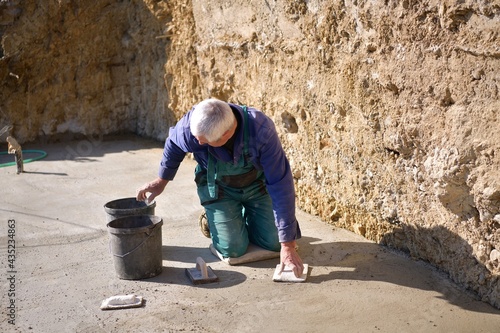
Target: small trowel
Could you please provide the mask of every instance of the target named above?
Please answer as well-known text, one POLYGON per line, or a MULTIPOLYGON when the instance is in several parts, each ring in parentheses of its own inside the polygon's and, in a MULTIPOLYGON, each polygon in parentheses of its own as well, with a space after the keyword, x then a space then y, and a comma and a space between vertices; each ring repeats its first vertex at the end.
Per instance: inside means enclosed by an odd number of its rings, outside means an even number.
POLYGON ((189 277, 193 284, 203 284, 210 283, 218 281, 218 278, 209 266, 207 266, 204 260, 200 256, 196 260, 196 268, 186 268, 186 275, 189 277))

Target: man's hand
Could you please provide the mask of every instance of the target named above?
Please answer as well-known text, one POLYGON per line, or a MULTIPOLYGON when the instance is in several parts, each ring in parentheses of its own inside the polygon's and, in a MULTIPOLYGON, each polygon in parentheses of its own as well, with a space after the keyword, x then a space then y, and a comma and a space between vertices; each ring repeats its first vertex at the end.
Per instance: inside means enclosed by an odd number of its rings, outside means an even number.
POLYGON ((137 191, 136 199, 139 201, 146 201, 151 202, 155 199, 154 198, 161 194, 168 183, 169 181, 164 179, 158 178, 157 179, 151 182, 146 184, 142 187, 139 189, 137 191), (150 193, 149 197, 146 193, 150 193))
POLYGON ((290 242, 285 242, 281 243, 281 252, 280 250, 281 263, 287 266, 293 270, 294 274, 297 278, 301 277, 304 268, 303 263, 301 259, 296 250, 296 244, 295 240, 290 242))

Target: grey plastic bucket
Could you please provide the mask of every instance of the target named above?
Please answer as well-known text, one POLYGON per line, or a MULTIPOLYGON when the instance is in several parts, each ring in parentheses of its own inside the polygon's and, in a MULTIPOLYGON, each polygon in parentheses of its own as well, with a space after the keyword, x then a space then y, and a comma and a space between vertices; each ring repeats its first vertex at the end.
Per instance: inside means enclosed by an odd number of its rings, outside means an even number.
POLYGON ((110 239, 110 251, 113 256, 113 261, 116 274, 120 279, 130 280, 134 280, 150 278, 156 276, 162 272, 162 234, 161 229, 163 222, 162 218, 152 215, 134 215, 118 218, 108 223, 107 227, 110 239))
POLYGON ((104 205, 105 212, 107 213, 107 222, 111 222, 115 219, 126 216, 137 215, 155 215, 155 209, 156 203, 154 200, 152 203, 146 204, 146 202, 138 201, 133 197, 129 197, 131 198, 126 198, 114 200, 109 202, 104 205))

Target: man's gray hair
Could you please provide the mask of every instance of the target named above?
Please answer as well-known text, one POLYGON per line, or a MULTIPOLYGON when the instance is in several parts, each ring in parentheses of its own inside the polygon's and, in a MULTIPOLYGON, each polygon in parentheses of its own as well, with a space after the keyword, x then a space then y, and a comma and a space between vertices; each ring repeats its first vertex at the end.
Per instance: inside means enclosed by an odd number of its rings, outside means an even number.
POLYGON ((203 101, 196 105, 192 113, 190 121, 190 127, 191 133, 195 136, 203 136, 209 142, 214 142, 220 139, 224 133, 230 129, 234 125, 235 117, 230 107, 227 103, 214 98, 210 98, 203 101))

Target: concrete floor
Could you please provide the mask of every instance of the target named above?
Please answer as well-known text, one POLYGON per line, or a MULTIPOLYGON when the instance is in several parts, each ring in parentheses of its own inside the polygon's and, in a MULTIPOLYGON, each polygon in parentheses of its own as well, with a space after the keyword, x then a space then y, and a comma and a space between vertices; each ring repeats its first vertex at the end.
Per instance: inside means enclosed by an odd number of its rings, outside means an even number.
MULTIPOLYGON (((298 215, 304 237, 299 241, 301 257, 311 267, 308 282, 300 284, 272 283, 272 275, 278 260, 274 259, 238 266, 229 266, 217 260, 208 250, 210 241, 199 232, 197 221, 201 211, 193 182, 194 161, 185 160, 176 178, 157 200, 156 215, 163 217, 163 273, 156 277, 138 281, 121 280, 116 277, 109 248, 103 205, 111 200, 134 196, 137 187, 155 178, 164 143, 133 137, 119 137, 105 140, 91 139, 60 143, 26 145, 25 149, 41 149, 49 153, 45 159, 25 164, 25 173, 17 176, 14 167, 0 168, 1 205, 0 210, 1 306, 0 331, 7 332, 289 332, 498 332, 500 325, 500 311, 476 299, 448 280, 446 275, 421 262, 412 260, 344 230, 334 228, 299 210, 298 215), (185 274, 185 268, 192 268, 197 256, 202 256, 219 278, 219 282, 194 287, 185 274), (107 311, 100 310, 101 301, 109 296, 133 293, 144 296, 146 303, 142 308, 107 311), (8 252, 15 243, 15 256, 10 257, 8 252)), ((1 156, 0 163, 11 160, 13 156, 1 156)))

